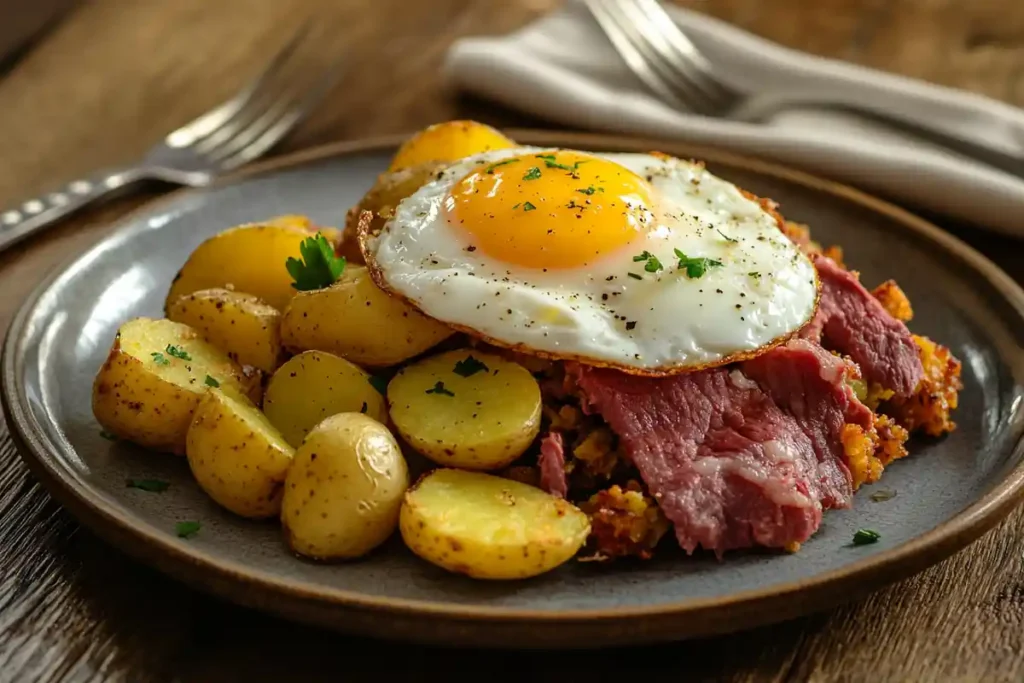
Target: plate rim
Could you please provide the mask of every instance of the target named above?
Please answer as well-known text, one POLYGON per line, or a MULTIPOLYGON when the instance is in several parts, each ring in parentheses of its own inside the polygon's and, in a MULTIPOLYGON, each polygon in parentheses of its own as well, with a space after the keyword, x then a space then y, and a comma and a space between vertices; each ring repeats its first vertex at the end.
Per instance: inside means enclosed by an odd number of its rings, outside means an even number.
MULTIPOLYGON (((604 626, 654 619, 680 637, 720 633, 777 621, 839 604, 933 565, 979 538, 1012 511, 1024 495, 1024 460, 969 506, 923 535, 872 556, 808 578, 719 596, 650 605, 549 611, 370 595, 340 588, 316 587, 183 546, 168 534, 121 511, 68 468, 62 466, 59 451, 26 409, 22 359, 16 353, 28 331, 26 323, 42 298, 72 265, 89 258, 141 217, 206 190, 332 158, 393 149, 408 136, 403 134, 326 144, 264 161, 225 177, 206 188, 178 190, 140 205, 117 220, 87 250, 75 253, 52 269, 20 306, 7 331, 0 360, 0 402, 21 458, 58 501, 86 526, 131 555, 191 585, 239 602, 302 620, 329 623, 325 616, 297 614, 302 606, 421 620, 441 618, 456 624, 592 625, 591 632, 604 626), (268 592, 281 603, 248 594, 254 587, 268 592), (700 616, 715 622, 707 628, 700 616)), ((646 150, 663 149, 679 156, 687 156, 750 170, 850 201, 889 218, 963 262, 988 282, 1024 320, 1024 290, 1004 271, 972 247, 920 217, 862 191, 791 168, 707 146, 657 139, 612 134, 509 128, 509 136, 526 144, 590 148, 646 150)), ((628 632, 593 644, 636 641, 628 632)), ((469 637, 493 645, 485 633, 469 637)), ((1024 444, 1024 438, 1009 446, 1016 453, 1024 444)), ((443 630, 421 638, 436 642, 443 630)))

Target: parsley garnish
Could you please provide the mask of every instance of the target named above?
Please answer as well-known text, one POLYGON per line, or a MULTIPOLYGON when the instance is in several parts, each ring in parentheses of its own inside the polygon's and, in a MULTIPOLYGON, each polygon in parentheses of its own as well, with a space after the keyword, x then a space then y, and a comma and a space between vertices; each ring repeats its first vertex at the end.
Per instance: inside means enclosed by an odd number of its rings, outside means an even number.
POLYGON ((537 179, 541 177, 541 171, 539 167, 534 166, 529 169, 523 177, 523 180, 533 180, 537 179))
POLYGON ((627 275, 631 278, 638 280, 642 280, 642 276, 638 274, 632 272, 628 272, 627 275))
POLYGON ((169 344, 165 350, 168 355, 182 360, 189 361, 192 359, 189 353, 183 349, 169 344))
POLYGON ((170 485, 168 482, 154 479, 128 479, 126 482, 126 487, 139 489, 143 491, 160 493, 168 489, 170 485))
POLYGON ((426 394, 435 394, 444 395, 452 397, 456 394, 445 388, 443 381, 437 381, 434 386, 434 387, 425 391, 426 394))
POLYGON ((520 207, 521 205, 521 203, 517 203, 511 207, 514 210, 520 207))
POLYGON ((556 158, 554 154, 537 154, 536 157, 541 159, 554 161, 553 160, 556 158))
POLYGON ((716 232, 728 242, 733 243, 738 243, 739 240, 730 237, 724 234, 721 230, 716 228, 716 232))
POLYGON ((523 208, 524 212, 532 211, 536 209, 537 207, 533 204, 528 201, 523 204, 523 208))
POLYGON ((679 258, 678 268, 685 271, 688 278, 699 278, 703 276, 709 268, 718 267, 722 266, 722 262, 717 260, 704 257, 689 257, 678 249, 674 249, 675 255, 679 258))
POLYGON ((870 497, 873 502, 882 502, 890 500, 898 495, 895 490, 883 489, 873 493, 872 493, 870 497))
POLYGON ((199 521, 183 521, 176 524, 175 529, 177 536, 181 538, 190 538, 194 536, 199 532, 201 525, 199 521))
POLYGON ((372 375, 368 379, 369 384, 375 388, 380 394, 386 396, 387 392, 388 381, 386 378, 372 375))
POLYGON ((470 355, 466 358, 456 362, 453 371, 462 377, 469 377, 477 373, 482 371, 486 372, 490 369, 482 362, 470 355))
POLYGON ((324 288, 334 283, 344 270, 346 263, 345 257, 337 257, 331 244, 322 234, 318 233, 314 236, 306 239, 299 246, 301 258, 289 257, 285 264, 288 272, 294 280, 292 287, 299 291, 310 291, 324 288))
POLYGON ((657 257, 645 250, 642 254, 633 257, 633 262, 645 262, 645 272, 653 273, 662 270, 663 266, 657 257))
POLYGON ((99 433, 101 437, 107 440, 112 441, 119 441, 118 437, 114 434, 105 430, 101 430, 99 433))
POLYGON ((206 375, 204 382, 208 387, 218 388, 220 385, 219 381, 209 375, 206 375))
POLYGON ((875 531, 867 529, 858 529, 853 536, 853 544, 855 546, 872 544, 876 542, 880 539, 880 534, 875 531))
POLYGON ((162 353, 158 352, 152 352, 151 355, 155 363, 159 365, 165 366, 170 364, 170 362, 162 353))
POLYGON ((756 271, 748 272, 748 276, 752 277, 756 279, 760 279, 761 275, 761 273, 756 271))
POLYGON ((495 169, 501 166, 509 164, 514 162, 515 160, 514 158, 510 158, 490 165, 486 170, 486 173, 493 174, 495 169))
POLYGON ((604 187, 599 187, 595 188, 595 187, 591 185, 586 188, 582 189, 578 189, 575 191, 582 193, 586 195, 592 195, 596 192, 604 192, 604 187))

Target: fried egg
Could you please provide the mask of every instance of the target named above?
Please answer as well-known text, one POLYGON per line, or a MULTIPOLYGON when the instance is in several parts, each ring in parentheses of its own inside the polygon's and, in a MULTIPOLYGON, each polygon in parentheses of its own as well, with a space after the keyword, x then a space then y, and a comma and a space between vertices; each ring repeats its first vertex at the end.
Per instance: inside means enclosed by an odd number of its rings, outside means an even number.
POLYGON ((522 147, 480 153, 454 163, 403 201, 377 235, 363 235, 363 253, 378 285, 432 317, 489 342, 544 357, 575 360, 637 374, 664 375, 722 364, 751 356, 788 338, 809 320, 817 307, 818 285, 813 263, 779 230, 778 216, 699 164, 654 153, 595 154, 575 150, 522 147))

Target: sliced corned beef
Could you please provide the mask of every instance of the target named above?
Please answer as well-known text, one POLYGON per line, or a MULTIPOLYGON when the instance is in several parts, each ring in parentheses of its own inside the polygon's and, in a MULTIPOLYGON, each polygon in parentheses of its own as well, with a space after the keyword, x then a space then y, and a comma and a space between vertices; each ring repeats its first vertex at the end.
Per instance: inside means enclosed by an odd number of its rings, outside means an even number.
POLYGON ((565 459, 562 435, 557 432, 550 432, 541 439, 540 452, 538 460, 538 465, 540 473, 540 486, 547 492, 562 498, 566 497, 568 490, 565 468, 565 459))
POLYGON ((846 362, 813 343, 799 338, 742 364, 743 373, 758 383, 771 397, 776 404, 794 416, 816 450, 823 507, 846 507, 852 495, 852 483, 862 484, 861 464, 849 464, 844 445, 844 431, 851 425, 861 428, 865 434, 872 433, 874 418, 870 410, 859 401, 846 381, 849 370, 846 362), (856 474, 851 480, 851 466, 856 474))
POLYGON ((717 368, 665 378, 647 378, 627 375, 618 371, 568 364, 567 370, 574 376, 585 410, 599 413, 614 431, 667 518, 673 523, 678 541, 688 553, 700 546, 721 556, 727 550, 759 545, 779 548, 806 541, 821 524, 823 497, 837 497, 832 488, 839 489, 847 482, 830 482, 830 494, 823 493, 815 447, 793 416, 781 410, 761 388, 737 369, 717 368))
POLYGON ((839 266, 830 258, 820 255, 812 255, 821 282, 821 294, 818 313, 800 333, 801 337, 821 342, 824 346, 849 356, 860 368, 864 378, 894 392, 897 396, 906 397, 913 393, 923 375, 923 368, 913 339, 905 324, 889 314, 877 299, 870 294, 853 274, 839 266))

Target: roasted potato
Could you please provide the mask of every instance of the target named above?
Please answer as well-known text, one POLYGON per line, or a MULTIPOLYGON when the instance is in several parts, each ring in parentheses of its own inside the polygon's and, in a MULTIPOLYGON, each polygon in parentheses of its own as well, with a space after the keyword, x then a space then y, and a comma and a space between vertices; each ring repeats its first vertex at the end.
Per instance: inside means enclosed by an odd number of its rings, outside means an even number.
POLYGON ((199 486, 217 503, 238 515, 250 518, 265 518, 280 514, 285 477, 294 455, 293 449, 251 401, 229 388, 211 388, 200 402, 187 433, 186 454, 191 471, 199 486))
POLYGON ((401 509, 400 530, 406 545, 418 556, 450 571, 482 579, 515 579, 531 577, 551 570, 571 559, 586 541, 590 530, 589 518, 573 505, 532 486, 487 474, 440 468, 428 474, 406 493, 401 509))
POLYGON ((311 431, 296 452, 294 460, 286 478, 281 517, 284 534, 289 547, 298 554, 321 560, 348 559, 362 556, 385 541, 396 529, 403 495, 409 486, 408 469, 397 442, 385 426, 366 415, 358 413, 344 413, 328 417, 311 431))
POLYGON ((420 313, 399 299, 390 296, 376 286, 365 267, 349 266, 333 285, 324 289, 298 293, 285 309, 281 324, 282 344, 291 351, 322 350, 341 356, 357 364, 372 367, 392 366, 427 350, 454 333, 451 328, 420 313))
POLYGON ((443 353, 419 361, 400 370, 389 384, 387 392, 391 419, 401 436, 417 451, 439 464, 467 469, 482 470, 501 469, 519 457, 532 443, 539 431, 541 411, 541 392, 536 379, 521 365, 495 355, 462 349, 443 353))
POLYGON ((167 306, 167 317, 171 320, 187 324, 201 333, 210 343, 224 351, 233 359, 242 364, 253 366, 268 374, 273 372, 282 361, 282 349, 280 337, 280 312, 253 295, 222 289, 207 289, 184 295, 167 306))
POLYGON ((332 354, 316 351, 308 351, 295 356, 282 365, 272 377, 264 395, 263 406, 266 416, 292 446, 298 448, 306 435, 314 426, 331 415, 348 412, 363 413, 381 422, 387 421, 387 410, 382 387, 378 390, 371 381, 376 382, 368 373, 350 362, 332 354))
POLYGON ((240 226, 222 232, 206 240, 194 250, 173 281, 165 305, 165 309, 182 296, 196 291, 214 288, 222 288, 255 295, 278 310, 283 310, 295 292, 285 264, 290 257, 300 258, 299 244, 315 233, 311 228, 302 227, 304 223, 293 217, 286 217, 278 221, 240 226))
POLYGON ((203 396, 213 386, 233 387, 253 400, 260 400, 260 379, 258 371, 248 372, 202 338, 198 332, 186 325, 163 319, 136 318, 121 325, 106 360, 94 380, 92 405, 95 417, 105 430, 128 441, 156 450, 184 454, 187 432, 195 410, 203 396))

